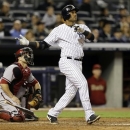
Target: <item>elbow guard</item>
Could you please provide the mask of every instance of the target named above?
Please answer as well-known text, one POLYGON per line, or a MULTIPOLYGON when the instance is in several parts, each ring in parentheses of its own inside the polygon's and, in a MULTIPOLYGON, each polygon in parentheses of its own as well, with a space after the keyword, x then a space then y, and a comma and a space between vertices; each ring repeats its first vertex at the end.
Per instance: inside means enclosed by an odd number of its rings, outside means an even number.
POLYGON ((46 49, 50 47, 50 45, 44 41, 40 41, 39 44, 39 46, 40 44, 39 49, 46 49))

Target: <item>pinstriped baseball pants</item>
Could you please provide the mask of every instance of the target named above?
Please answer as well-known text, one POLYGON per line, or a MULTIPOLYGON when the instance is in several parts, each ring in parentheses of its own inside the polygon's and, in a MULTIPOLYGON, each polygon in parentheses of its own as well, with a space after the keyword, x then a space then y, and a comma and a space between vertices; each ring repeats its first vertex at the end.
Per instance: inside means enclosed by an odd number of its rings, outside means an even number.
POLYGON ((53 117, 58 117, 58 116, 62 111, 72 100, 75 97, 77 90, 79 91, 80 99, 82 103, 83 108, 85 112, 85 119, 88 120, 91 115, 94 114, 94 110, 93 112, 92 109, 89 97, 88 86, 87 81, 82 72, 82 62, 80 61, 75 60, 71 59, 67 59, 66 57, 62 57, 61 59, 60 57, 59 66, 60 70, 66 77, 66 89, 64 94, 57 103, 54 108, 51 108, 48 113, 50 115, 55 116, 53 117))

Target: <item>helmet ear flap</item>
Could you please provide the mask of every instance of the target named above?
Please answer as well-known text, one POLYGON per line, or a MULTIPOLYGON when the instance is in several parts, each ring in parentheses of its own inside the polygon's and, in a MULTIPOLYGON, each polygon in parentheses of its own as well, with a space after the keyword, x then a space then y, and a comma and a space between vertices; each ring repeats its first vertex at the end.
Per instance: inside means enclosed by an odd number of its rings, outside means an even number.
POLYGON ((70 19, 71 16, 68 12, 64 17, 63 15, 63 19, 66 20, 70 19))

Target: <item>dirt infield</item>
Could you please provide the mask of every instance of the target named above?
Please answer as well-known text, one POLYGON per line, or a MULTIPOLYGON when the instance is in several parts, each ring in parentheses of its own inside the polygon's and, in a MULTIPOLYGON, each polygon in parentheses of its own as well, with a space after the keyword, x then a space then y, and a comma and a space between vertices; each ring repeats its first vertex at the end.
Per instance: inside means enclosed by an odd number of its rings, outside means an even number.
POLYGON ((118 130, 129 130, 130 128, 130 118, 102 118, 97 122, 91 125, 87 125, 87 124, 83 118, 59 118, 59 123, 58 125, 54 125, 50 124, 48 120, 45 118, 40 118, 40 120, 38 121, 32 122, 34 121, 29 122, 19 123, 8 122, 1 120, 0 121, 0 130, 113 130, 111 129, 118 130))

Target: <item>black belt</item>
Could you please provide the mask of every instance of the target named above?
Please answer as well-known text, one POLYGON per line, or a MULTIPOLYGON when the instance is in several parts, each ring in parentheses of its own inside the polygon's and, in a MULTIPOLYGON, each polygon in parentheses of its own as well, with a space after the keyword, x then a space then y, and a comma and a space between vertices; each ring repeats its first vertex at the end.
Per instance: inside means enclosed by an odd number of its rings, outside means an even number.
POLYGON ((84 59, 82 58, 78 59, 78 58, 67 57, 67 59, 73 59, 78 61, 82 61, 84 59))

